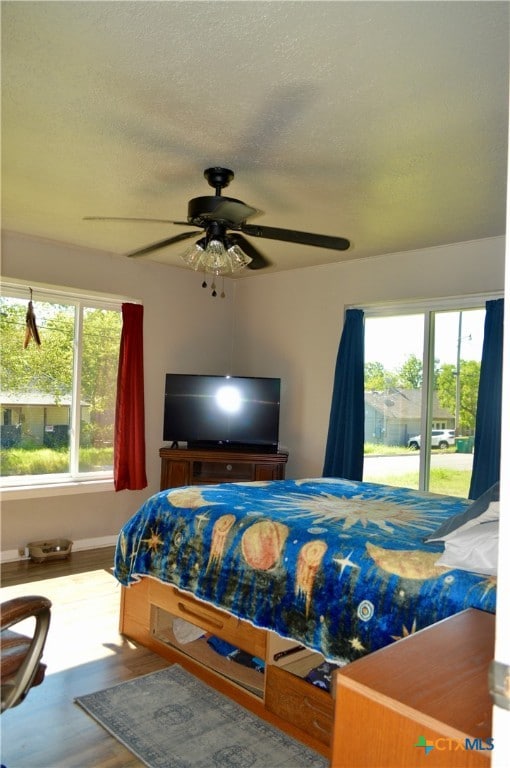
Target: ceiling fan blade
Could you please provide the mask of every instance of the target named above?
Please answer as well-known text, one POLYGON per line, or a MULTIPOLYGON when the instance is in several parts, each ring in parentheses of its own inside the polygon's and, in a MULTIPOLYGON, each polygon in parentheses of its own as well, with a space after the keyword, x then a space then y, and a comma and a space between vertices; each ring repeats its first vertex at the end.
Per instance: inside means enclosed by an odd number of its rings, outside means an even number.
POLYGON ((129 257, 138 257, 146 255, 152 252, 189 238, 202 234, 202 231, 190 231, 154 243, 126 254, 129 257))
POLYGON ((256 270, 271 266, 271 262, 249 241, 242 235, 238 233, 229 233, 228 238, 240 247, 244 253, 253 260, 247 265, 248 269, 256 270))
POLYGON ((239 229, 244 233, 253 236, 306 245, 338 250, 347 250, 350 246, 350 241, 344 238, 285 229, 263 226, 242 224, 239 229))
POLYGON ((84 216, 82 220, 97 221, 113 221, 136 222, 142 222, 165 223, 189 226, 189 222, 184 222, 162 219, 145 218, 121 217, 88 216, 84 216))

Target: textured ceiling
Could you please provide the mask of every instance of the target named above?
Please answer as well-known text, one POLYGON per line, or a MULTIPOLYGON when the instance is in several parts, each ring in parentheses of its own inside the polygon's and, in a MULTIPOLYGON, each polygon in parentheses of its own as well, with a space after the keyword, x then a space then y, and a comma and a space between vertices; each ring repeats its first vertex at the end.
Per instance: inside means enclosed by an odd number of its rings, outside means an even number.
MULTIPOLYGON (((264 211, 252 223, 343 236, 352 240, 351 250, 340 252, 257 239, 255 243, 273 263, 274 271, 504 234, 508 105, 508 2, 172 2, 2 2, 2 224, 5 229, 121 254, 187 230, 172 224, 82 221, 85 215, 186 219, 188 199, 213 193, 202 174, 209 165, 231 167, 237 176, 225 193, 264 211)), ((181 266, 182 243, 144 257, 181 266)))

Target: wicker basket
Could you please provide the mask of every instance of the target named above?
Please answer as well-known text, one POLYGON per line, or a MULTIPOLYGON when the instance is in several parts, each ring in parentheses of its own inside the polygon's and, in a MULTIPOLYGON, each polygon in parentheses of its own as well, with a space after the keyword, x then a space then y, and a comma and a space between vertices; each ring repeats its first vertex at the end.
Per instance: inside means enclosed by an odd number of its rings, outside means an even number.
POLYGON ((50 540, 37 541, 28 543, 29 556, 35 563, 41 563, 50 560, 55 560, 66 559, 70 556, 73 544, 72 540, 64 539, 48 539, 50 540))

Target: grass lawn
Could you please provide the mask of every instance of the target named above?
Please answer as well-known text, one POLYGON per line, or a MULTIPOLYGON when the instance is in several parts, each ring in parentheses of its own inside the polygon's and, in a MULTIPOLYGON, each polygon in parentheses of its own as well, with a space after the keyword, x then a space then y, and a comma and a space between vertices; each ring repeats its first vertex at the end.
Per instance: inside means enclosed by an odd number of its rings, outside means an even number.
MULTIPOLYGON (((416 454, 416 451, 401 445, 400 446, 369 443, 364 443, 364 455, 390 456, 401 455, 416 454)), ((455 453, 457 449, 453 446, 446 449, 441 449, 440 453, 455 453)), ((439 449, 433 449, 434 453, 439 449)))
MULTIPOLYGON (((468 498, 469 489, 471 478, 471 472, 459 470, 451 470, 443 468, 431 468, 430 475, 429 491, 435 493, 468 498)), ((399 487, 405 487, 413 489, 418 489, 419 485, 419 476, 418 472, 410 472, 408 473, 396 474, 385 476, 378 475, 372 479, 369 474, 362 479, 367 482, 374 482, 399 487)))
MULTIPOLYGON (((60 449, 42 448, 33 449, 9 448, 0 451, 1 473, 3 477, 10 476, 48 474, 65 473, 69 472, 69 448, 60 449)), ((80 471, 99 471, 111 468, 113 464, 113 447, 80 449, 80 471)))
MULTIPOLYGON (((430 470, 430 477, 429 490, 434 493, 468 498, 469 489, 471 478, 471 471, 441 467, 437 467, 430 470)), ((399 486, 414 489, 419 489, 419 472, 415 471, 398 473, 394 471, 389 475, 374 474, 372 477, 368 471, 362 479, 367 482, 374 482, 399 487, 399 486)), ((407 456, 418 453, 402 446, 388 446, 380 444, 365 444, 364 452, 366 456, 407 456)), ((454 454, 456 451, 455 447, 440 451, 441 454, 454 454)), ((438 454, 438 450, 433 450, 432 455, 438 454)))

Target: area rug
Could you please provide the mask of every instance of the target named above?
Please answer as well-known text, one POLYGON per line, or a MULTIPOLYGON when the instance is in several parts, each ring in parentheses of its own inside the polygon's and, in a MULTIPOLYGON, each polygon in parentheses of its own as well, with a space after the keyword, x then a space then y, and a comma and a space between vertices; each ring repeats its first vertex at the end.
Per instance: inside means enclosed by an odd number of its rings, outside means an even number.
POLYGON ((178 665, 173 665, 167 668, 95 693, 84 695, 74 701, 150 768, 327 768, 328 760, 259 718, 197 679, 178 665))

